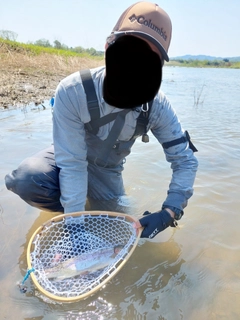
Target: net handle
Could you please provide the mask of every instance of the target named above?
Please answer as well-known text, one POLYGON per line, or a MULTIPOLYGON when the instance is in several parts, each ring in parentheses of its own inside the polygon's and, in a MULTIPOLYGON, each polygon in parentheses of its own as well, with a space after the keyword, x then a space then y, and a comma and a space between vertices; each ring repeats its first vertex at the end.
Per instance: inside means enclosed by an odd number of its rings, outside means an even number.
MULTIPOLYGON (((137 235, 135 242, 133 246, 119 266, 113 271, 109 277, 103 281, 93 289, 91 291, 76 297, 58 297, 42 288, 39 284, 33 272, 32 271, 30 275, 34 284, 41 293, 53 300, 61 302, 75 302, 87 298, 95 293, 106 284, 109 280, 113 278, 115 274, 119 272, 119 270, 123 267, 130 257, 134 251, 137 245, 142 232, 144 228, 136 229, 137 235)), ((27 262, 28 270, 32 270, 31 257, 31 247, 36 236, 41 233, 41 232, 45 227, 50 225, 54 222, 58 222, 62 220, 66 217, 91 216, 97 216, 101 215, 103 216, 122 217, 129 221, 133 223, 138 221, 137 218, 126 214, 109 211, 84 211, 80 212, 76 212, 67 214, 62 214, 52 218, 42 225, 34 232, 29 241, 27 249, 27 262)))

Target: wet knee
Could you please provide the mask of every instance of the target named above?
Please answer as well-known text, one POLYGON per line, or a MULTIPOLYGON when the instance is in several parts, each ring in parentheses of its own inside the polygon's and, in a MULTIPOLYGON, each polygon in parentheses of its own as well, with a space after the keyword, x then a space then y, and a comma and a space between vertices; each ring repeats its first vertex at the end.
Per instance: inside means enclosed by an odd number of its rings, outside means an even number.
POLYGON ((31 194, 36 193, 36 187, 39 187, 39 183, 35 184, 38 179, 34 177, 39 177, 40 175, 44 175, 44 174, 43 170, 41 173, 42 166, 43 165, 39 163, 39 158, 27 158, 21 163, 17 169, 6 175, 5 180, 5 182, 7 189, 19 195, 21 198, 26 199, 31 198, 31 194))

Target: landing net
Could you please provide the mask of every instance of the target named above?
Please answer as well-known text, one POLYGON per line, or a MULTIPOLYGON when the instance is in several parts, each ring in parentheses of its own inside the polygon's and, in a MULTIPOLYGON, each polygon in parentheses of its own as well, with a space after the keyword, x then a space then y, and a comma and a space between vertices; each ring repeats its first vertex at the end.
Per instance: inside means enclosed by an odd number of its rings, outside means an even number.
POLYGON ((136 247, 140 234, 132 225, 135 220, 133 217, 119 213, 94 211, 92 212, 83 212, 58 216, 50 220, 36 231, 29 242, 27 255, 28 261, 28 268, 35 271, 30 274, 34 283, 41 292, 52 299, 64 302, 76 301, 88 297, 103 286, 121 269, 136 247))

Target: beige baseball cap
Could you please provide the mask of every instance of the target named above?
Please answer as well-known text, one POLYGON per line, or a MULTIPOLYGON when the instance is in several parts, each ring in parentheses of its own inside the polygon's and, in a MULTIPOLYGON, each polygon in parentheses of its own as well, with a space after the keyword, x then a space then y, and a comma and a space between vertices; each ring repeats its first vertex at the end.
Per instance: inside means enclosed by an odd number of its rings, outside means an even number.
POLYGON ((135 3, 123 12, 118 21, 107 40, 109 44, 115 41, 119 37, 126 35, 130 35, 135 36, 141 38, 149 43, 150 45, 153 44, 157 50, 160 56, 161 60, 163 59, 169 62, 168 51, 171 39, 172 30, 172 26, 170 18, 167 13, 156 4, 144 1, 135 3))

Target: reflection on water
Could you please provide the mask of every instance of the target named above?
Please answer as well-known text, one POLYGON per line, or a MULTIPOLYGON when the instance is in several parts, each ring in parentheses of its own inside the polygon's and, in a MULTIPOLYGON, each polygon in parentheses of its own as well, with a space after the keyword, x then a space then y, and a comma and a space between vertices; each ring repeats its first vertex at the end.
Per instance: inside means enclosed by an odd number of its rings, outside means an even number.
MULTIPOLYGON (((48 146, 52 141, 51 109, 46 101, 46 110, 27 108, 0 112, 1 129, 0 134, 1 151, 0 182, 0 275, 1 289, 0 297, 1 319, 114 319, 139 320, 165 319, 169 320, 184 319, 240 319, 240 236, 238 228, 239 223, 240 191, 239 185, 240 177, 239 169, 240 151, 239 145, 240 133, 239 125, 240 119, 240 70, 175 68, 165 67, 164 72, 163 90, 169 98, 185 128, 189 131, 198 149, 199 169, 195 185, 195 193, 177 230, 168 229, 152 241, 142 240, 130 259, 105 288, 86 300, 71 304, 62 304, 48 300, 40 295, 31 282, 27 281, 28 293, 20 294, 16 284, 23 279, 27 268, 26 250, 31 234, 45 221, 52 218, 54 214, 40 211, 27 205, 15 195, 6 190, 3 179, 6 173, 12 170, 26 157, 48 146), (199 104, 194 103, 200 93, 199 104)), ((150 136, 150 144, 143 144, 139 139, 127 161, 124 172, 124 177, 127 193, 134 199, 135 207, 132 214, 138 217, 146 210, 158 210, 165 197, 171 173, 162 151, 154 137, 150 136)))

